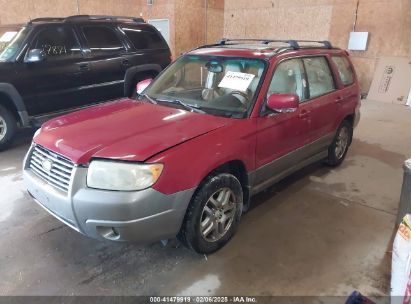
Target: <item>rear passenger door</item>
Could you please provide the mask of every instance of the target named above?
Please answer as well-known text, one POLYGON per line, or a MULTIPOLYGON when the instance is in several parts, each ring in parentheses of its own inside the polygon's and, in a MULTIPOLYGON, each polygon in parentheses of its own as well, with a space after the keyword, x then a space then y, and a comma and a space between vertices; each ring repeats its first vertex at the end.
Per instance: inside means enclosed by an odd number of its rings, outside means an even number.
POLYGON ((90 83, 86 90, 88 94, 93 101, 103 101, 118 98, 124 96, 124 76, 129 63, 126 57, 126 48, 117 29, 112 25, 93 24, 80 26, 81 28, 89 59, 89 67, 91 71, 89 81, 90 83))
POLYGON ((355 74, 352 66, 347 57, 343 55, 332 55, 331 60, 336 67, 342 87, 340 88, 339 93, 340 93, 338 101, 339 121, 340 121, 344 118, 343 116, 350 112, 358 103, 360 98, 359 93, 359 89, 355 81, 355 74))
POLYGON ((339 96, 336 85, 328 60, 326 56, 313 56, 311 57, 303 57, 303 61, 307 77, 308 85, 308 93, 309 99, 306 103, 310 105, 309 112, 311 127, 310 141, 324 140, 325 144, 328 144, 328 140, 333 134, 335 127, 335 123, 337 119, 338 97, 339 96))

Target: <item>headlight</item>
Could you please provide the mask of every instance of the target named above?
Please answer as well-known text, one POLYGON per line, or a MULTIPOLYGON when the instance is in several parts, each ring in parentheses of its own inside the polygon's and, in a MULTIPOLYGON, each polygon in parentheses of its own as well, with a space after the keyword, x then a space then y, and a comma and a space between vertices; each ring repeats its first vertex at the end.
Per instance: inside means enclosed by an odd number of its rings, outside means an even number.
POLYGON ((87 179, 87 187, 106 190, 129 191, 135 191, 147 188, 153 185, 158 179, 163 169, 163 164, 142 164, 118 162, 114 161, 95 160, 91 162, 88 170, 87 179))

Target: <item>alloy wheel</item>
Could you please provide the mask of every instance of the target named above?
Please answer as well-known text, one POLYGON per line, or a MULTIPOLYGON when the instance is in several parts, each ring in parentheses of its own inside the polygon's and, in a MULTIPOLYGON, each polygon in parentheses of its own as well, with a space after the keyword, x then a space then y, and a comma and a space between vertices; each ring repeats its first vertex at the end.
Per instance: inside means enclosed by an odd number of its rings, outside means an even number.
POLYGON ((237 207, 235 193, 229 188, 221 188, 210 196, 210 197, 204 206, 200 220, 200 229, 202 237, 209 242, 214 242, 222 238, 230 228, 234 220, 237 207))
POLYGON ((348 146, 349 140, 349 135, 348 128, 344 126, 344 127, 341 128, 337 137, 335 148, 335 155, 337 159, 341 159, 344 155, 345 152, 348 146))
POLYGON ((0 141, 3 140, 6 135, 7 131, 7 125, 5 120, 1 115, 0 117, 0 141))

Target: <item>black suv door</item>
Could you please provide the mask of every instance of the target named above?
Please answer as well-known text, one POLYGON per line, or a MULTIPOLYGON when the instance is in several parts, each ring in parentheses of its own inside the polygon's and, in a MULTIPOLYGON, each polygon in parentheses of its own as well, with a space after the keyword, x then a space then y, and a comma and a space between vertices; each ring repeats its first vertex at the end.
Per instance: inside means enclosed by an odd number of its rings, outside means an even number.
POLYGON ((52 25, 48 24, 47 26, 39 26, 33 34, 25 55, 16 65, 16 71, 18 79, 17 88, 24 99, 29 115, 38 115, 75 107, 78 96, 78 88, 82 83, 82 72, 81 63, 83 57, 78 39, 72 27, 68 25, 52 25), (28 53, 34 49, 41 49, 45 54, 47 59, 37 62, 25 62, 28 53))
POLYGON ((79 26, 82 33, 86 50, 89 53, 88 58, 90 66, 92 72, 89 81, 91 81, 90 85, 87 90, 87 96, 94 101, 108 100, 124 96, 124 80, 125 72, 129 65, 129 62, 126 56, 127 52, 126 46, 123 42, 117 28, 109 24, 86 24, 79 26))

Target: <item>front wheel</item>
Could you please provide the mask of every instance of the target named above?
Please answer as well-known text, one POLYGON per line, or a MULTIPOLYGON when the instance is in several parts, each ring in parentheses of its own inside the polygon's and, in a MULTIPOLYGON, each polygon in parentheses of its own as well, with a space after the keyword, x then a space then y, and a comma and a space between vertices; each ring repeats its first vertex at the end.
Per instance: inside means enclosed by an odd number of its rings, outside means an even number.
POLYGON ((352 130, 352 125, 349 121, 344 120, 339 127, 337 131, 333 141, 328 150, 327 164, 335 167, 340 165, 343 161, 347 153, 349 146, 351 142, 353 129, 352 130))
POLYGON ((4 106, 0 105, 0 151, 5 149, 8 147, 12 140, 15 134, 17 129, 17 125, 16 120, 12 113, 6 108, 4 106))
POLYGON ((216 251, 223 247, 231 238, 234 234, 239 223, 242 211, 243 199, 243 194, 241 184, 235 176, 225 173, 209 176, 195 194, 190 202, 184 222, 178 237, 190 248, 201 254, 208 254, 216 251))

